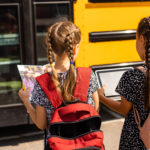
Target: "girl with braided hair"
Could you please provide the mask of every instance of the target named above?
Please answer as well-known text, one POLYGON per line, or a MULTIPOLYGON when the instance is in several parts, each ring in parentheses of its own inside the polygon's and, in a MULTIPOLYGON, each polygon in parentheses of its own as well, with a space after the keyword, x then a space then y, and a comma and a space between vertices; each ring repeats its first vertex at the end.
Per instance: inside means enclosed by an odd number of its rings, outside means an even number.
MULTIPOLYGON (((76 72, 77 70, 74 65, 74 62, 78 54, 81 37, 81 33, 78 27, 75 26, 72 22, 68 21, 63 21, 65 22, 58 22, 54 24, 49 28, 48 33, 46 40, 47 46, 47 50, 48 58, 52 71, 49 73, 57 90, 59 94, 59 97, 68 102, 73 100, 73 93, 75 86, 76 82, 76 72), (53 59, 55 59, 55 64, 54 66, 53 59)), ((26 107, 29 114, 31 118, 38 128, 42 129, 47 129, 46 140, 46 145, 48 145, 48 138, 50 137, 49 128, 49 123, 51 119, 51 117, 55 109, 41 88, 38 82, 36 82, 34 88, 30 102, 29 103, 29 99, 28 90, 24 91, 22 89, 19 91, 19 95, 26 107), (37 105, 34 109, 30 103, 33 103, 37 105)), ((96 78, 96 77, 92 71, 91 74, 89 84, 87 100, 87 103, 91 105, 98 111, 99 109, 99 99, 97 89, 98 91, 98 84, 96 78)))
MULTIPOLYGON (((148 95, 146 91, 148 91, 146 86, 149 81, 147 81, 147 76, 146 74, 147 70, 147 66, 145 62, 145 65, 132 69, 128 71, 123 74, 117 87, 116 90, 121 96, 121 101, 115 101, 104 96, 104 87, 100 89, 99 90, 99 95, 101 102, 107 106, 111 109, 125 116, 125 120, 122 131, 120 142, 119 150, 146 150, 146 149, 140 137, 138 127, 135 120, 134 111, 135 107, 138 111, 141 121, 141 125, 142 127, 144 122, 147 118, 148 116, 149 98, 146 96, 148 95)), ((150 17, 146 17, 148 18, 143 18, 140 22, 137 29, 136 40, 136 48, 141 60, 145 61, 146 59, 146 51, 150 51, 150 17)))

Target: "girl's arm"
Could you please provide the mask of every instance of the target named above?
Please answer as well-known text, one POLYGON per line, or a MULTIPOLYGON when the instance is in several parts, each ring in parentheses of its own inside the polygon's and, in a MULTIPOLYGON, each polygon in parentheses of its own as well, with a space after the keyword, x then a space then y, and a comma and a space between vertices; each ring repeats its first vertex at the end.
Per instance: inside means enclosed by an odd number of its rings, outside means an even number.
POLYGON ((22 89, 20 89, 18 93, 18 94, 23 102, 27 110, 27 111, 29 114, 32 120, 38 128, 42 129, 43 130, 47 127, 47 123, 46 114, 45 108, 38 105, 37 104, 35 109, 30 103, 29 100, 29 91, 30 89, 25 90, 25 91, 22 89))
POLYGON ((104 89, 102 88, 100 89, 98 89, 98 90, 100 101, 101 102, 108 107, 113 110, 125 116, 128 114, 132 107, 132 103, 128 101, 125 99, 123 98, 125 97, 121 97, 121 101, 116 101, 111 99, 104 96, 104 89))
POLYGON ((95 105, 95 109, 98 113, 99 111, 99 106, 100 108, 99 103, 100 105, 99 100, 98 91, 95 91, 92 95, 95 105))

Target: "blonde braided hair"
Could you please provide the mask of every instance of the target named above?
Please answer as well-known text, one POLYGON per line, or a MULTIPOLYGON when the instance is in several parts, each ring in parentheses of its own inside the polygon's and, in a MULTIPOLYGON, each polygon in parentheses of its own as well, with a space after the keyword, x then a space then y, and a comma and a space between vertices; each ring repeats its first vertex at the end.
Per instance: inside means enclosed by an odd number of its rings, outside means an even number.
POLYGON ((58 77, 53 65, 53 56, 52 43, 51 45, 52 42, 51 33, 52 27, 53 27, 53 29, 56 25, 56 23, 54 27, 53 25, 51 28, 49 28, 47 39, 46 42, 47 40, 47 50, 48 58, 52 71, 52 79, 54 83, 59 94, 61 95, 61 91, 60 82, 58 81, 58 77))
POLYGON ((63 99, 63 100, 70 101, 73 99, 73 94, 76 81, 76 73, 75 68, 72 62, 73 62, 74 57, 73 48, 76 45, 80 43, 81 37, 81 33, 78 27, 76 27, 73 23, 69 21, 64 21, 66 22, 60 22, 56 23, 49 28, 47 39, 47 48, 49 62, 52 67, 53 61, 53 53, 61 57, 64 52, 66 52, 71 63, 70 62, 70 67, 66 78, 63 83, 63 87, 61 88, 56 71, 55 70, 53 66, 52 68, 52 79, 56 87, 60 94, 63 99))

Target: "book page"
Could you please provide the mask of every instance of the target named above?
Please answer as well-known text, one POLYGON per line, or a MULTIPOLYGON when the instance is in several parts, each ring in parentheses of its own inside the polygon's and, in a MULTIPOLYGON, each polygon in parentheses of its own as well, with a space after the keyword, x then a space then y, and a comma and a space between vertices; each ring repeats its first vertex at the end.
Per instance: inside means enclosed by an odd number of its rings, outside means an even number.
POLYGON ((35 79, 36 77, 41 75, 47 72, 50 72, 51 70, 51 68, 49 64, 44 65, 43 66, 41 65, 17 65, 22 81, 23 85, 23 89, 26 90, 24 89, 30 88, 30 93, 32 92, 34 87, 35 81, 35 79))

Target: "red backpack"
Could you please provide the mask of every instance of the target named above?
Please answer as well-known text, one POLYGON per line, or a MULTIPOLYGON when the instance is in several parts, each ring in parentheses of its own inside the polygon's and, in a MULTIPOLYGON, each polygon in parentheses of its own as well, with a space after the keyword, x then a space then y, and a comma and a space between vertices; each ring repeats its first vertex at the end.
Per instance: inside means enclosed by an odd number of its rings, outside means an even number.
POLYGON ((91 69, 89 68, 77 68, 77 80, 73 96, 75 97, 74 101, 73 101, 69 103, 63 102, 60 98, 57 92, 54 84, 49 73, 44 74, 36 78, 36 79, 48 98, 55 109, 50 122, 50 129, 49 129, 51 136, 48 140, 49 145, 50 149, 55 150, 104 150, 103 143, 103 133, 100 129, 101 124, 101 120, 100 116, 91 105, 87 104, 87 98, 90 78, 91 76, 91 69))

